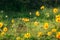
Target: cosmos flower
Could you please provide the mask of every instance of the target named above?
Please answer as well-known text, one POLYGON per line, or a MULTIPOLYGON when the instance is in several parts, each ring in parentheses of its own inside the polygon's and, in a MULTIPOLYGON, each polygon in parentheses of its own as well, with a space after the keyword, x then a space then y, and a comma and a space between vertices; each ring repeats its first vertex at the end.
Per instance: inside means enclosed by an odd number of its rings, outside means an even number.
POLYGON ((39 37, 43 35, 43 33, 42 32, 38 32, 37 38, 38 37, 39 37))
POLYGON ((56 18, 60 18, 60 15, 56 15, 56 18))
POLYGON ((46 7, 43 6, 41 6, 40 9, 42 10, 46 7))
POLYGON ((26 38, 30 38, 31 34, 29 33, 25 33, 27 34, 24 34, 25 39, 26 38))
POLYGON ((7 32, 8 30, 7 26, 6 28, 5 26, 3 29, 4 32, 7 32))
POLYGON ((1 34, 1 36, 4 36, 5 34, 6 33, 2 31, 1 34))
POLYGON ((0 28, 4 25, 2 24, 4 23, 0 22, 0 28))
POLYGON ((56 22, 59 22, 60 24, 60 18, 56 18, 56 22))
POLYGON ((40 25, 39 24, 39 22, 35 21, 34 24, 36 26, 40 25))
POLYGON ((16 37, 16 40, 23 40, 19 37, 16 37))
POLYGON ((40 16, 40 15, 39 11, 36 11, 36 16, 40 16))
POLYGON ((12 19, 11 22, 14 23, 15 21, 16 20, 12 19))
POLYGON ((57 31, 56 38, 60 39, 60 32, 58 32, 57 31))
POLYGON ((48 29, 49 24, 48 23, 44 23, 44 27, 43 25, 44 29, 48 29))
POLYGON ((22 18, 22 21, 27 22, 30 20, 27 18, 22 18))
POLYGON ((52 32, 56 32, 58 30, 54 28, 53 30, 52 28, 52 32))
POLYGON ((56 15, 56 22, 60 22, 60 15, 56 15))
POLYGON ((53 11, 53 13, 58 13, 58 8, 54 8, 53 11))
POLYGON ((47 35, 50 36, 52 35, 52 32, 47 32, 47 35))

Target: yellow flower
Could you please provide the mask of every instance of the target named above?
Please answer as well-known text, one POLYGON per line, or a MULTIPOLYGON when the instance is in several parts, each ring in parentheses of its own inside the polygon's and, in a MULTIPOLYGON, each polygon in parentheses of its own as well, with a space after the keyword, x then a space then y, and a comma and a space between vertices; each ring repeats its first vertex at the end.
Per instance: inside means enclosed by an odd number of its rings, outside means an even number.
POLYGON ((54 8, 53 11, 53 13, 58 13, 58 9, 56 8, 54 8))
POLYGON ((56 15, 56 18, 60 18, 60 15, 56 15))
POLYGON ((56 32, 58 30, 56 29, 52 29, 52 32, 56 32))
POLYGON ((60 22, 60 18, 56 18, 56 22, 60 22))
POLYGON ((8 30, 7 26, 6 28, 5 26, 3 29, 4 32, 7 32, 8 30))
POLYGON ((60 39, 60 32, 58 32, 57 31, 56 38, 60 39))
POLYGON ((48 25, 49 27, 48 23, 44 23, 44 29, 48 29, 48 25))
POLYGON ((46 7, 43 6, 41 6, 40 9, 42 10, 46 7))
POLYGON ((0 22, 0 28, 4 25, 2 24, 4 23, 0 22))
POLYGON ((60 22, 60 15, 56 15, 56 22, 60 22))
POLYGON ((12 19, 11 22, 14 23, 15 21, 16 20, 12 19))
POLYGON ((22 21, 27 22, 30 20, 27 18, 22 18, 22 21))
POLYGON ((39 22, 35 21, 34 24, 36 26, 40 25, 39 24, 39 22))
POLYGON ((40 15, 39 11, 36 11, 36 16, 40 16, 40 15))
POLYGON ((38 32, 37 38, 38 37, 42 36, 43 33, 42 32, 38 32))
POLYGON ((17 37, 16 40, 23 40, 19 37, 17 37))
POLYGON ((5 34, 5 32, 1 32, 1 36, 4 36, 5 34))
POLYGON ((52 32, 48 32, 47 35, 50 36, 52 35, 52 32))
POLYGON ((26 38, 28 38, 32 35, 30 33, 26 33, 24 36, 26 38))

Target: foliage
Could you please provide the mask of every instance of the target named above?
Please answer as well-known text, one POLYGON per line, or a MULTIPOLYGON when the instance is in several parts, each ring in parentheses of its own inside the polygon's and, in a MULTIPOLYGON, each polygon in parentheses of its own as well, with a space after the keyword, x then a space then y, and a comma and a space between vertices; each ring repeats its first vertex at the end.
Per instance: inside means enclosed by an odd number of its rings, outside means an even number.
POLYGON ((58 0, 0 0, 0 10, 10 11, 8 10, 13 11, 20 11, 21 12, 26 11, 30 10, 28 11, 39 9, 40 6, 44 5, 48 7, 55 7, 59 5, 60 3, 60 1, 58 0))

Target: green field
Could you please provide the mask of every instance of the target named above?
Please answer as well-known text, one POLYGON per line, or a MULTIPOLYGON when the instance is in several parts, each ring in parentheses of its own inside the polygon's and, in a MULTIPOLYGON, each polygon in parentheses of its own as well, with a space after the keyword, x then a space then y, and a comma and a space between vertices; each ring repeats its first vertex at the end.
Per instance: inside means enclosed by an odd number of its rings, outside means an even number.
POLYGON ((41 10, 40 10, 28 12, 19 12, 7 11, 1 10, 0 13, 0 40, 60 40, 60 7, 52 8, 48 8, 44 6, 44 8, 43 6, 41 10), (57 15, 57 19, 56 17, 57 15))

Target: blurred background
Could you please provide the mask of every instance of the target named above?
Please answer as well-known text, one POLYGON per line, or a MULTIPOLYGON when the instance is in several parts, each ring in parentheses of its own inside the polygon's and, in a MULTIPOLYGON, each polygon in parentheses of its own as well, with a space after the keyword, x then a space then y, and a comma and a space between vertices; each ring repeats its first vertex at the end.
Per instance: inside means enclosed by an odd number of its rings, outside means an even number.
POLYGON ((41 5, 42 6, 43 5, 49 8, 52 7, 56 7, 60 5, 60 0, 0 0, 0 10, 9 11, 17 11, 21 12, 26 11, 24 12, 28 11, 32 11, 33 10, 34 11, 39 9, 41 5))
MULTIPOLYGON (((27 18, 29 15, 27 15, 29 12, 34 12, 38 10, 41 10, 40 7, 43 6, 43 5, 46 6, 46 8, 53 8, 53 7, 59 7, 60 6, 60 0, 0 0, 0 10, 1 12, 0 12, 0 15, 2 13, 4 14, 3 17, 6 15, 10 16, 10 17, 13 17, 16 18, 16 17, 20 17, 20 14, 22 14, 23 13, 25 15, 26 12, 27 18), (11 15, 11 14, 13 14, 11 15), (3 12, 4 12, 4 13, 3 12)), ((22 15, 21 15, 22 16, 22 15)))

